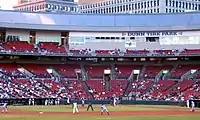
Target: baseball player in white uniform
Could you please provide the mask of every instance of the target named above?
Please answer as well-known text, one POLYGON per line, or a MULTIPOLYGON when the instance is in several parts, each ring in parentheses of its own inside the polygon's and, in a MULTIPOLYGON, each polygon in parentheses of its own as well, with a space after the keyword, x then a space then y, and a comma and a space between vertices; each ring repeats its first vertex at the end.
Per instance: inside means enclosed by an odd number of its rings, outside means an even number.
POLYGON ((109 112, 106 106, 107 105, 102 104, 101 107, 101 115, 103 115, 103 112, 107 112, 108 116, 109 114, 109 112))
POLYGON ((78 113, 79 112, 78 107, 78 105, 75 101, 73 104, 73 114, 78 113))
POLYGON ((3 103, 2 108, 2 113, 7 112, 7 103, 3 103))
POLYGON ((70 105, 70 98, 68 96, 67 100, 67 104, 70 105))
POLYGON ((195 104, 193 100, 191 102, 191 111, 194 112, 195 110, 195 104))
POLYGON ((84 107, 85 103, 84 97, 83 99, 82 97, 81 104, 82 102, 82 107, 84 107))
POLYGON ((187 106, 187 108, 190 108, 190 103, 189 98, 186 102, 187 106))
POLYGON ((116 106, 117 104, 117 100, 115 96, 113 100, 113 105, 116 106))
POLYGON ((46 99, 45 102, 45 106, 49 105, 48 104, 48 99, 46 99))
POLYGON ((29 98, 29 105, 31 105, 32 100, 33 99, 29 98))

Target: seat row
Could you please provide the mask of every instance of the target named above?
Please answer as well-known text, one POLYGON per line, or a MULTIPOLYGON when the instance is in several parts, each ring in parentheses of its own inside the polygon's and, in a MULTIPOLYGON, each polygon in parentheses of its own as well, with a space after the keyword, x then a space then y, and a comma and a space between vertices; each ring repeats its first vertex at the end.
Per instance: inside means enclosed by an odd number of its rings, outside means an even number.
MULTIPOLYGON (((66 49, 65 46, 61 45, 57 42, 38 42, 40 43, 36 46, 33 44, 31 44, 27 41, 10 41, 3 43, 1 46, 1 50, 9 51, 22 52, 40 52, 57 53, 66 53, 66 49)), ((121 54, 119 53, 128 54, 135 54, 146 55, 150 53, 166 55, 172 55, 178 53, 179 53, 182 55, 193 55, 200 54, 200 49, 185 49, 180 51, 178 50, 154 50, 152 51, 144 49, 145 50, 132 50, 128 49, 124 51, 118 49, 112 50, 97 50, 93 51, 90 49, 78 50, 80 49, 71 49, 70 51, 71 53, 84 54, 92 53, 101 54, 121 54)))
MULTIPOLYGON (((81 99, 81 98, 92 99, 87 92, 88 89, 92 94, 95 100, 99 100, 104 99, 108 99, 114 96, 124 96, 124 93, 128 90, 129 81, 125 80, 110 80, 110 91, 106 91, 105 86, 105 82, 102 80, 86 80, 87 89, 80 80, 70 80, 54 81, 54 79, 29 79, 25 78, 23 79, 12 79, 8 81, 4 79, 0 79, 0 98, 56 98, 61 97, 59 98, 81 99), (28 87, 30 89, 24 89, 28 87)), ((151 80, 143 80, 137 81, 135 80, 131 85, 129 93, 136 92, 138 93, 137 99, 146 100, 176 100, 174 101, 182 100, 186 100, 192 95, 200 98, 200 81, 188 80, 181 81, 165 80, 160 80, 156 83, 151 80)))
MULTIPOLYGON (((155 79, 155 78, 159 73, 162 77, 162 75, 167 74, 167 72, 171 72, 169 77, 173 79, 179 79, 186 73, 192 74, 193 75, 195 79, 200 79, 200 65, 179 65, 175 66, 171 65, 151 65, 147 66, 137 65, 116 65, 114 71, 112 70, 111 66, 105 65, 85 65, 84 69, 85 69, 87 76, 92 79, 101 78, 103 78, 104 72, 105 69, 109 69, 116 75, 116 79, 127 79, 131 74, 134 70, 138 70, 143 71, 143 75, 145 79, 155 79)), ((76 70, 81 70, 80 65, 76 64, 56 65, 51 65, 31 64, 20 64, 22 65, 16 64, 0 64, 0 69, 2 73, 9 76, 13 76, 23 78, 30 74, 34 75, 39 78, 50 78, 53 76, 51 72, 48 71, 48 69, 54 70, 54 72, 56 72, 61 76, 65 78, 75 78, 77 77, 76 70)))

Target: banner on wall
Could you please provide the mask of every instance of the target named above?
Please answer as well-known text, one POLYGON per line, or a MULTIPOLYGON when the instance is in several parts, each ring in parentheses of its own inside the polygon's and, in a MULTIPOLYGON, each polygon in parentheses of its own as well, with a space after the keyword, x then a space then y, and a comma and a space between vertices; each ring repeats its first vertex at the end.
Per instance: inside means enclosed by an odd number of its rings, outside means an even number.
POLYGON ((177 36, 200 36, 200 31, 131 31, 125 32, 121 31, 123 32, 70 32, 69 35, 71 37, 160 37, 177 36))
POLYGON ((155 31, 151 31, 153 32, 150 31, 148 32, 124 32, 123 31, 122 36, 126 36, 139 37, 153 37, 168 36, 182 36, 183 34, 183 32, 175 31, 161 31, 163 32, 155 31))

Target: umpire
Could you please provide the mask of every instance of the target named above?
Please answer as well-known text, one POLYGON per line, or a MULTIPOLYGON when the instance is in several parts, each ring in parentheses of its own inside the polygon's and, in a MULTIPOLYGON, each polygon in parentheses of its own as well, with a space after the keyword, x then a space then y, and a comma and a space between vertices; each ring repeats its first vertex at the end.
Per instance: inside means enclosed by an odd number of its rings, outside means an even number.
POLYGON ((94 110, 91 102, 90 101, 87 108, 87 112, 88 111, 90 107, 93 112, 94 110))

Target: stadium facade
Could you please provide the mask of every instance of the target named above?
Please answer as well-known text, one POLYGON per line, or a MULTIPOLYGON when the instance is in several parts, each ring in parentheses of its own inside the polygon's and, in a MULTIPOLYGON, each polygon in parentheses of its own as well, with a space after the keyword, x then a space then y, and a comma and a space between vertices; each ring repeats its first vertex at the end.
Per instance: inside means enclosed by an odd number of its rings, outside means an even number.
POLYGON ((200 5, 199 0, 136 0, 109 0, 105 1, 101 1, 94 3, 89 3, 80 5, 80 11, 81 13, 96 14, 113 14, 124 13, 133 14, 131 13, 139 14, 143 14, 162 13, 171 13, 184 12, 199 11, 200 9, 200 5))
POLYGON ((29 40, 30 32, 35 34, 36 38, 35 44, 36 43, 47 40, 52 41, 61 42, 61 34, 68 38, 69 47, 76 49, 84 48, 99 49, 113 49, 118 48, 124 51, 126 48, 135 49, 149 49, 151 50, 156 48, 159 49, 174 49, 195 48, 199 48, 200 40, 199 31, 200 25, 199 19, 200 17, 200 13, 182 13, 174 15, 173 14, 133 15, 102 15, 62 14, 55 14, 51 13, 47 14, 43 13, 13 12, 7 11, 0 11, 1 16, 5 16, 0 18, 1 23, 1 27, 6 28, 5 33, 6 37, 11 35, 18 36, 22 40, 29 40), (18 17, 22 19, 14 19, 18 17))
POLYGON ((0 38, 1 42, 0 47, 0 60, 1 78, 0 91, 0 96, 4 101, 8 100, 12 102, 13 98, 17 101, 22 98, 27 101, 31 98, 36 98, 41 100, 61 98, 66 103, 64 99, 69 98, 75 100, 81 100, 81 98, 100 100, 107 100, 116 97, 124 97, 124 99, 139 100, 153 100, 172 101, 186 101, 192 95, 197 98, 200 97, 199 87, 200 71, 199 59, 200 57, 200 20, 200 13, 155 14, 143 15, 118 14, 106 15, 72 14, 42 13, 7 11, 0 11, 0 16, 5 16, 0 18, 0 38), (10 88, 11 92, 3 90, 5 88, 10 88), (31 87, 31 91, 27 91, 26 86, 31 87), (34 89, 39 87, 41 89, 34 89))
POLYGON ((78 12, 79 10, 77 3, 74 2, 74 0, 19 0, 18 3, 19 4, 14 7, 14 10, 20 11, 37 12, 62 12, 67 13, 74 12, 78 12))

